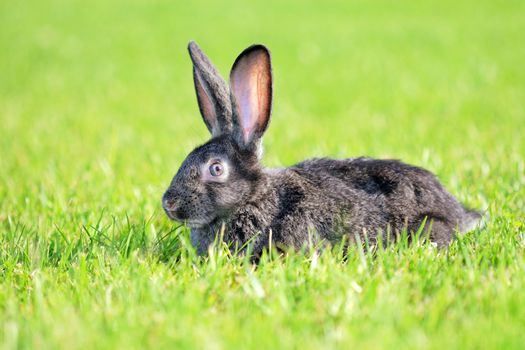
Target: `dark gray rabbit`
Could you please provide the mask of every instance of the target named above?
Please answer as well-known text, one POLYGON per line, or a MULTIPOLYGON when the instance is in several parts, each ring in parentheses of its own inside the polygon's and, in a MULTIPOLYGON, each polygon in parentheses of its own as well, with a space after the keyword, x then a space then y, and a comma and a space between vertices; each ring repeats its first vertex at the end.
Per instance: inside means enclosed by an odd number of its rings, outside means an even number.
POLYGON ((205 123, 212 135, 211 140, 191 152, 181 166, 163 197, 163 207, 170 218, 187 224, 191 229, 191 239, 199 254, 203 254, 221 231, 223 239, 235 249, 250 241, 256 256, 271 244, 278 247, 301 248, 310 241, 338 243, 345 235, 350 242, 357 235, 373 245, 379 240, 395 239, 396 235, 405 230, 412 236, 424 223, 429 238, 439 246, 447 246, 456 233, 470 230, 480 223, 481 216, 478 212, 465 208, 442 186, 433 174, 421 168, 408 165, 396 160, 376 160, 367 158, 333 159, 311 159, 287 168, 266 170, 259 161, 262 154, 261 139, 268 126, 272 102, 272 75, 270 53, 263 45, 253 45, 242 52, 232 66, 229 87, 195 42, 190 42, 188 49, 193 63, 193 76, 199 107, 205 123))

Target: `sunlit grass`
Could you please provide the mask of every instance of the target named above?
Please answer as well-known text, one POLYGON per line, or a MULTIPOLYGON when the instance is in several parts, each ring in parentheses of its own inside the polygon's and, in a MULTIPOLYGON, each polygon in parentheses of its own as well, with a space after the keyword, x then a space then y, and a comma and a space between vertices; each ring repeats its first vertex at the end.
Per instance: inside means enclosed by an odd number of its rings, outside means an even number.
POLYGON ((0 340, 4 348, 312 348, 524 348, 525 319, 525 64, 525 7, 522 1, 490 2, 331 1, 327 2, 195 2, 180 4, 169 1, 49 1, 0 3, 0 340), (267 253, 257 267, 221 246, 206 258, 198 258, 190 244, 187 229, 170 222, 162 212, 159 199, 185 155, 209 136, 198 114, 186 44, 191 38, 197 41, 225 76, 238 52, 254 42, 262 42, 272 50, 275 80, 273 117, 265 140, 265 165, 282 167, 312 156, 398 158, 434 171, 448 189, 470 207, 485 209, 490 216, 486 230, 472 232, 441 251, 430 245, 398 245, 372 251, 353 247, 346 258, 338 249, 318 255, 313 249, 281 256, 267 253))

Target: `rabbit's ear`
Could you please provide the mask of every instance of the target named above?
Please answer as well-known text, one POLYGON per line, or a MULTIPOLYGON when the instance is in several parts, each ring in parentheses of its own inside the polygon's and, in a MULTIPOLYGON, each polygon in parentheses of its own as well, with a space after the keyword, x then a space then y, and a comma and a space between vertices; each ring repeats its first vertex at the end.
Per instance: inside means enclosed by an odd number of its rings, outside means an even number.
POLYGON ((233 126, 234 136, 237 142, 244 148, 258 145, 261 138, 267 127, 270 118, 272 101, 272 82, 271 59, 270 54, 267 48, 261 45, 253 45, 242 52, 236 60, 232 68, 230 75, 230 86, 232 94, 233 112, 233 126))
POLYGON ((195 42, 191 41, 188 46, 188 50, 193 64, 193 74, 195 87, 200 111, 207 127, 213 137, 230 131, 232 127, 231 116, 232 116, 231 101, 228 88, 224 80, 206 56, 195 42))

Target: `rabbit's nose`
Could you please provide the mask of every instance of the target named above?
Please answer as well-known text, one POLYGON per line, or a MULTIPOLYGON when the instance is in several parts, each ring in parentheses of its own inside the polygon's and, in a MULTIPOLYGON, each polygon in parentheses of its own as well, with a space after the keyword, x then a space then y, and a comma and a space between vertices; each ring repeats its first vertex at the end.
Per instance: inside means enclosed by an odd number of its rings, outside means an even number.
POLYGON ((163 203, 164 209, 166 209, 168 211, 175 211, 177 208, 177 203, 174 199, 168 198, 166 199, 164 199, 163 203))

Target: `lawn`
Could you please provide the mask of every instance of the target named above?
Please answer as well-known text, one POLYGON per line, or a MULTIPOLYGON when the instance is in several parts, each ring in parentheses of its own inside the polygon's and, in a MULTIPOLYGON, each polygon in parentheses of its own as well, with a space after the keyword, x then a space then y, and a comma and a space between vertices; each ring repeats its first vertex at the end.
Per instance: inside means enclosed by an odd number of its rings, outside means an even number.
POLYGON ((355 348, 472 349, 525 348, 525 2, 518 0, 500 1, 282 1, 190 2, 131 0, 103 1, 55 0, 21 1, 0 1, 0 344, 4 349, 183 348, 219 349, 288 348, 308 349, 355 348), (486 229, 470 232, 443 251, 427 244, 400 244, 373 252, 353 247, 345 259, 337 249, 319 255, 309 250, 285 256, 265 255, 257 268, 220 247, 207 258, 198 258, 190 245, 188 229, 169 221, 161 209, 160 198, 186 154, 209 137, 198 112, 186 44, 194 38, 226 77, 237 54, 251 43, 262 42, 272 50, 275 82, 273 115, 265 140, 265 165, 285 166, 313 156, 396 158, 433 170, 449 190, 468 206, 486 210, 490 217, 486 229))

